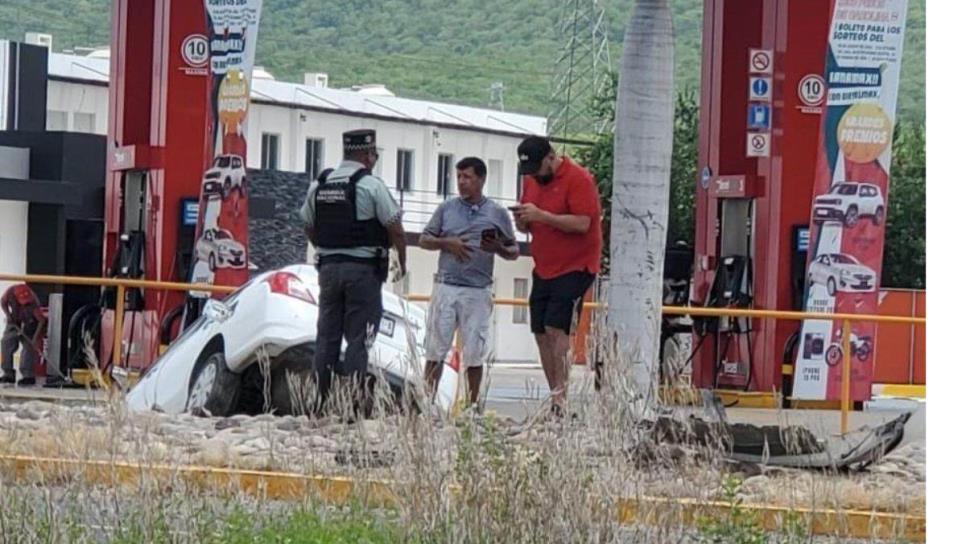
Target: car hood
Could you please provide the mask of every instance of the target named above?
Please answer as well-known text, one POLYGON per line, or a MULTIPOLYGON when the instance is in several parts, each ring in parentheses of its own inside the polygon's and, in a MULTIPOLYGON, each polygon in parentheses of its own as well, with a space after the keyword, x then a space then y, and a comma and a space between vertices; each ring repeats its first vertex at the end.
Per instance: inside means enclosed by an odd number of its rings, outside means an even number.
POLYGON ((215 242, 219 248, 236 252, 244 252, 244 246, 237 242, 233 240, 216 240, 215 242))

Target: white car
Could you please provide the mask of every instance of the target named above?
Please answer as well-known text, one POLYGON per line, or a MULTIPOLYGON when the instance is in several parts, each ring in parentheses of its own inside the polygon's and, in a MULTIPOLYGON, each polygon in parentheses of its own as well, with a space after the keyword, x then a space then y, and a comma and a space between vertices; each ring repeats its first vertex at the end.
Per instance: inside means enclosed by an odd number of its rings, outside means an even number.
MULTIPOLYGON (((171 414, 203 408, 213 415, 222 416, 240 412, 255 413, 262 411, 264 382, 258 359, 260 351, 271 361, 271 406, 278 413, 291 413, 295 410, 289 394, 288 376, 295 374, 304 378, 312 374, 318 310, 317 299, 319 289, 316 270, 308 265, 293 265, 258 275, 222 301, 208 300, 202 315, 184 331, 128 393, 125 401, 132 410, 160 410, 171 414)), ((384 378, 394 393, 401 399, 403 387, 422 382, 424 369, 423 342, 425 331, 425 311, 389 292, 383 291, 383 320, 370 353, 369 375, 384 378)), ((449 410, 456 398, 459 372, 452 363, 445 365, 435 402, 442 410, 449 410)))
POLYGON ((203 180, 203 184, 207 189, 209 181, 217 183, 220 188, 224 198, 228 197, 232 189, 238 189, 244 195, 246 180, 246 173, 243 158, 237 155, 219 155, 214 158, 212 167, 205 172, 203 180))
POLYGON ((207 263, 212 272, 220 268, 228 268, 243 269, 247 267, 246 250, 244 246, 233 239, 232 235, 227 230, 210 228, 205 230, 196 245, 195 252, 197 259, 207 263))
POLYGON ((816 259, 809 264, 808 271, 808 279, 809 285, 825 285, 829 295, 833 295, 840 290, 844 292, 866 292, 873 291, 876 286, 876 273, 870 268, 862 264, 853 256, 839 253, 819 254, 816 259))
POLYGON ((874 225, 880 225, 884 219, 885 207, 882 195, 878 187, 874 184, 857 182, 834 183, 828 194, 817 197, 813 209, 813 221, 818 224, 827 221, 837 221, 849 228, 854 227, 861 217, 870 217, 874 225))

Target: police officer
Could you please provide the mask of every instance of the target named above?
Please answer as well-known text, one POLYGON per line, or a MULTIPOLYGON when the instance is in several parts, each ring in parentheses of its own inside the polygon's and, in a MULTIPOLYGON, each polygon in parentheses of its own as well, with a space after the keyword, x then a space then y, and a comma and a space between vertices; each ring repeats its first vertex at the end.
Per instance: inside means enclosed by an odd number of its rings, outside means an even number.
POLYGON ((343 161, 336 169, 323 172, 310 186, 300 212, 307 236, 317 249, 316 258, 320 288, 316 349, 314 364, 323 403, 327 398, 333 375, 349 376, 358 388, 367 372, 368 349, 378 331, 382 313, 382 285, 388 275, 388 250, 391 245, 397 252, 400 273, 404 275, 406 270, 406 245, 400 210, 383 181, 370 172, 378 159, 375 130, 362 129, 343 133, 343 161), (344 359, 339 359, 343 336, 347 344, 344 359))

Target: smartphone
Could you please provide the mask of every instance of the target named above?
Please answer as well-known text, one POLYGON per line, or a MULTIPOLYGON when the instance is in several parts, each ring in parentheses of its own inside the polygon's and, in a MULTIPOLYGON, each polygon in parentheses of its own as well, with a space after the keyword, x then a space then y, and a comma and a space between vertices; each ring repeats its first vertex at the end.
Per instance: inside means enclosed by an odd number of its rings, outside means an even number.
POLYGON ((513 206, 509 206, 506 208, 512 212, 520 211, 518 210, 522 209, 522 205, 511 205, 513 206))
POLYGON ((494 229, 486 229, 482 231, 481 235, 482 241, 492 240, 496 240, 498 236, 497 229, 493 228, 494 229))

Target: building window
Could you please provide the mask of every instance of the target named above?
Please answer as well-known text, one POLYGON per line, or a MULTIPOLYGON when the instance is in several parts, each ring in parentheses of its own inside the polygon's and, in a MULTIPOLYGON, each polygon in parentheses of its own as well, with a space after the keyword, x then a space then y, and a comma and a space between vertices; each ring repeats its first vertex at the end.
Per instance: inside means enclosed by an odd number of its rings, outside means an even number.
POLYGON ((413 160, 413 156, 414 152, 412 150, 398 149, 397 154, 396 185, 397 190, 402 191, 412 191, 413 160))
POLYGON ((451 191, 451 184, 453 164, 453 157, 449 154, 439 154, 437 162, 437 183, 436 190, 437 194, 445 197, 449 195, 451 191))
POLYGON ((68 131, 68 116, 67 112, 62 111, 48 110, 46 117, 46 130, 51 131, 68 131))
POLYGON ((95 115, 92 113, 87 113, 75 112, 72 132, 89 133, 95 133, 95 115))
POLYGON ((266 170, 278 170, 279 154, 279 135, 275 134, 263 133, 261 141, 261 169, 266 170))
MULTIPOLYGON (((528 295, 528 279, 524 278, 514 278, 514 299, 527 299, 528 295)), ((528 321, 528 306, 513 306, 513 324, 526 324, 528 321)))
POLYGON ((323 168, 324 162, 324 139, 311 139, 306 139, 305 146, 305 170, 311 180, 317 179, 323 168))
POLYGON ((377 148, 377 153, 379 158, 378 158, 373 170, 373 174, 378 177, 382 179, 383 171, 383 164, 384 160, 383 158, 384 148, 377 148))
POLYGON ((490 159, 488 162, 486 187, 487 185, 487 195, 496 198, 502 198, 502 173, 503 175, 502 161, 494 159, 490 159))

